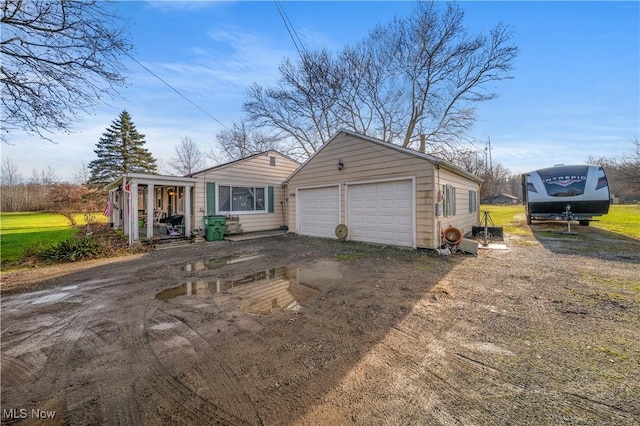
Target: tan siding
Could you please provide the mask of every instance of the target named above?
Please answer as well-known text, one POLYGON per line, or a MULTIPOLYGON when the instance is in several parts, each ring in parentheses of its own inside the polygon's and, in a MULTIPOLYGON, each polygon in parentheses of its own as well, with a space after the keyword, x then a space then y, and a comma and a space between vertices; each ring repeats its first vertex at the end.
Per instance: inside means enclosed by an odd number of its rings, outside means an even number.
POLYGON ((456 215, 446 217, 442 216, 438 217, 440 229, 445 229, 450 226, 456 227, 461 230, 463 234, 467 234, 471 232, 473 226, 479 224, 479 211, 469 213, 469 190, 475 190, 479 195, 479 184, 455 173, 442 169, 440 171, 439 190, 444 185, 451 185, 456 188, 456 215))
POLYGON ((288 192, 289 198, 287 216, 290 233, 296 231, 296 221, 295 192, 297 188, 316 186, 341 184, 341 222, 345 223, 344 183, 406 177, 416 177, 416 243, 418 247, 432 247, 433 236, 432 225, 434 210, 433 181, 434 165, 427 160, 368 142, 352 136, 342 134, 321 150, 290 179, 288 192), (337 166, 341 157, 345 168, 338 171, 337 166))
POLYGON ((204 217, 207 205, 206 194, 206 183, 212 182, 221 185, 274 186, 274 213, 259 213, 238 215, 243 229, 246 232, 274 229, 278 228, 285 223, 282 216, 282 203, 285 198, 282 182, 300 165, 279 154, 271 152, 264 155, 257 156, 194 174, 197 179, 195 201, 195 227, 204 227, 204 217), (276 166, 270 166, 270 157, 276 157, 276 166))

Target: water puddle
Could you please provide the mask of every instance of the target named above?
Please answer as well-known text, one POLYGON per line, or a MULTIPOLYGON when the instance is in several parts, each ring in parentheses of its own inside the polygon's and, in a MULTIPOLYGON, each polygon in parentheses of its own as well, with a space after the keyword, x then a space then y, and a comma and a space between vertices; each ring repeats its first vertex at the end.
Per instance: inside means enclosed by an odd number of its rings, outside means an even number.
POLYGON ((175 327, 176 324, 172 323, 161 323, 150 327, 153 330, 167 330, 172 328, 175 327))
POLYGON ((327 285, 342 278, 337 261, 322 261, 303 267, 280 267, 256 272, 238 277, 212 280, 208 281, 190 281, 158 293, 155 297, 160 300, 167 301, 182 296, 206 299, 210 297, 218 304, 232 303, 245 313, 265 315, 285 310, 298 310, 301 303, 322 292, 327 285))
POLYGON ((61 292, 59 293, 55 293, 40 297, 32 301, 31 304, 39 304, 48 303, 60 300, 68 295, 68 293, 61 292))
POLYGON ((45 295, 37 298, 32 301, 31 300, 31 304, 38 304, 49 303, 54 302, 60 300, 69 295, 69 291, 73 290, 78 288, 78 285, 71 285, 60 288, 58 292, 45 295))
POLYGON ((192 262, 185 265, 184 270, 188 272, 193 272, 207 270, 212 270, 221 268, 226 265, 234 264, 243 262, 263 257, 263 255, 245 255, 241 256, 229 256, 201 261, 192 262))

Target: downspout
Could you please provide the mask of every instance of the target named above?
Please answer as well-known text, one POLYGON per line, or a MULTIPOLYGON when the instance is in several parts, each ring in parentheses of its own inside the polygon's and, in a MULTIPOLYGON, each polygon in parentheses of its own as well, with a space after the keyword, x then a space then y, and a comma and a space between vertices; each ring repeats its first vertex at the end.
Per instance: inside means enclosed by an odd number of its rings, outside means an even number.
POLYGON ((435 248, 439 250, 441 243, 441 222, 440 217, 443 212, 444 205, 440 204, 440 209, 437 208, 438 203, 442 203, 441 195, 440 190, 441 187, 440 182, 440 164, 437 160, 434 165, 435 165, 434 186, 434 196, 435 202, 434 207, 435 211, 434 218, 434 232, 433 239, 432 243, 435 242, 435 248))

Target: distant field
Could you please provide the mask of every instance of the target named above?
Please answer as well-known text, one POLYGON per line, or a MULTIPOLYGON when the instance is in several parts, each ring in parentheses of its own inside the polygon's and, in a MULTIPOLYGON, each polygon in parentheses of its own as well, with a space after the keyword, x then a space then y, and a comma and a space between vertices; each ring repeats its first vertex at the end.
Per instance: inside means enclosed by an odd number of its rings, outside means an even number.
MULTIPOLYGON (((76 234, 78 229, 72 228, 68 219, 61 214, 51 213, 4 213, 0 215, 0 258, 2 263, 21 260, 25 248, 37 244, 45 245, 62 241, 76 234)), ((84 213, 76 213, 74 217, 79 226, 86 224, 84 213)), ((93 220, 100 222, 106 222, 106 218, 100 213, 94 213, 93 220)))
MULTIPOLYGON (((608 214, 597 218, 598 220, 591 223, 592 226, 640 240, 640 205, 611 205, 608 214)), ((482 218, 482 212, 489 211, 495 226, 502 226, 506 232, 519 235, 530 234, 530 230, 526 225, 526 220, 524 210, 524 206, 520 205, 511 206, 495 205, 481 205, 480 209, 482 218)))

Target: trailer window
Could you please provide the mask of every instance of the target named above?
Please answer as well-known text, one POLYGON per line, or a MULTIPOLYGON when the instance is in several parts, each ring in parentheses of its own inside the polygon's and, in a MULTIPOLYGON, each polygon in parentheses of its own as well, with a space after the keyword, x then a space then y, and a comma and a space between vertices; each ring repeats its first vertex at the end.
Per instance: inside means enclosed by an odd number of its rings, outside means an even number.
POLYGON ((585 190, 588 170, 588 166, 569 166, 557 168, 540 169, 538 173, 543 183, 548 196, 557 197, 564 197, 582 195, 585 190))

